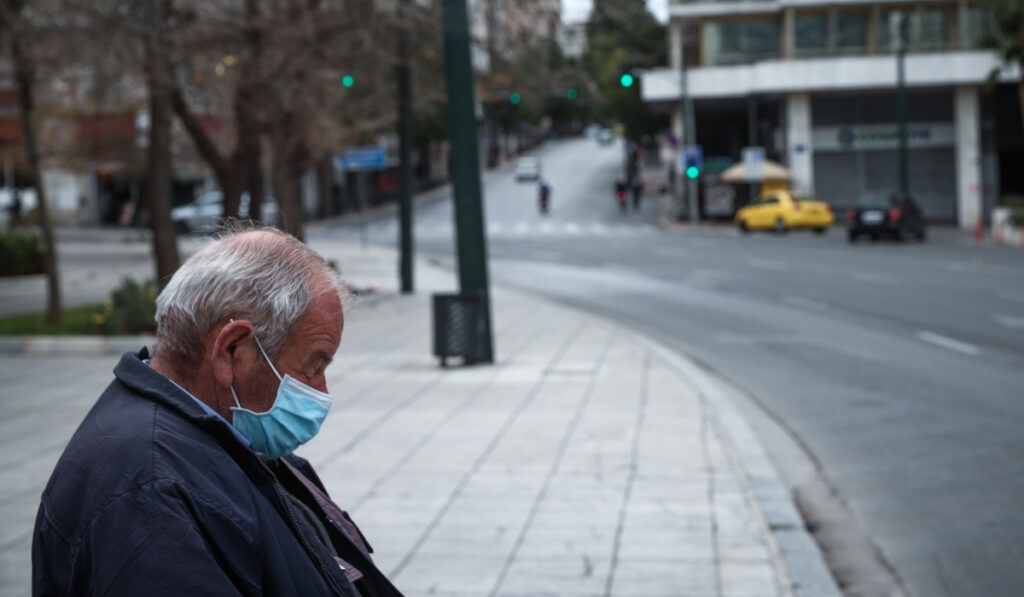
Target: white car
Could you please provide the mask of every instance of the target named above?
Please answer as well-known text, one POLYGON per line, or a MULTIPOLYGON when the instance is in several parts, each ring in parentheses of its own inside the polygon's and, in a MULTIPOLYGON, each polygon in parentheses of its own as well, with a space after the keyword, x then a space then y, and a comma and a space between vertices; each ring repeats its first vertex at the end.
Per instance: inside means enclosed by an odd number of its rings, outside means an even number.
MULTIPOLYGON (((180 233, 201 232, 213 232, 221 225, 221 216, 223 212, 223 194, 219 189, 202 193, 191 203, 172 209, 171 216, 176 228, 180 233)), ((278 217, 278 207, 275 199, 269 196, 264 198, 261 208, 261 223, 265 225, 276 225, 278 217)), ((249 207, 250 199, 248 193, 243 193, 240 199, 239 219, 244 220, 249 217, 249 207)))
POLYGON ((538 180, 541 175, 541 166, 539 158, 531 156, 527 156, 518 158, 515 167, 515 176, 516 180, 538 180))

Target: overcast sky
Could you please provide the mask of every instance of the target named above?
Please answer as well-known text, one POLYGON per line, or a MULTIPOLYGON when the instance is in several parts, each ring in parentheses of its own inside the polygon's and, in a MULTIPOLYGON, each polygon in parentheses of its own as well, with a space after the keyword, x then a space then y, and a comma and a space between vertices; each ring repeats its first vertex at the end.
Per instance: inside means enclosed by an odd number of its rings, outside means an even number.
MULTIPOLYGON (((592 0, 562 0, 562 21, 568 23, 573 23, 587 20, 592 6, 592 0)), ((647 0, 647 4, 649 9, 660 22, 667 23, 667 6, 668 0, 647 0)))

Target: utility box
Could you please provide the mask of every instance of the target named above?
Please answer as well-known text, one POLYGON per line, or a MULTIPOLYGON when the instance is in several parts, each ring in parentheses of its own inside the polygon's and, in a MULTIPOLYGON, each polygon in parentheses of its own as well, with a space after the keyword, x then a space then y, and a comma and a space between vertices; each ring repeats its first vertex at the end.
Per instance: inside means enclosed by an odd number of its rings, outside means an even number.
POLYGON ((464 365, 484 361, 486 323, 484 319, 484 297, 479 294, 464 293, 460 294, 432 294, 433 329, 434 347, 433 354, 441 359, 441 367, 446 367, 448 357, 461 357, 464 365))

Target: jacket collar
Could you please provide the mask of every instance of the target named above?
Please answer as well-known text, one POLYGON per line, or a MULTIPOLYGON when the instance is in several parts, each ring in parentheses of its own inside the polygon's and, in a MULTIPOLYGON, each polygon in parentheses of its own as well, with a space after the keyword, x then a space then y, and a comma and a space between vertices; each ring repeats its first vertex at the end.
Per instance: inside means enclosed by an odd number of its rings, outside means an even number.
POLYGON ((212 435, 219 441, 230 438, 231 443, 239 443, 233 432, 221 417, 207 413, 193 398, 172 381, 143 362, 150 358, 148 349, 144 347, 137 353, 128 352, 124 354, 114 370, 114 375, 119 381, 139 395, 175 412, 212 435))

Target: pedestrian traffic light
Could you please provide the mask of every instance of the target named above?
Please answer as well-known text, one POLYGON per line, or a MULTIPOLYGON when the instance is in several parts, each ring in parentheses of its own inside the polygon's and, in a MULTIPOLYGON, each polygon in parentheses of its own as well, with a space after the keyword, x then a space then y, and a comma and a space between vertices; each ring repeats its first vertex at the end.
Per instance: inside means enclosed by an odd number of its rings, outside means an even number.
POLYGON ((342 85, 347 88, 353 87, 354 83, 354 77, 347 74, 342 77, 342 85))
POLYGON ((567 91, 566 95, 568 99, 573 100, 577 99, 578 95, 578 93, 576 89, 575 88, 571 88, 567 91))
POLYGON ((509 96, 509 100, 513 105, 517 105, 521 102, 521 98, 520 94, 516 93, 511 93, 509 96))
POLYGON ((620 83, 622 87, 627 88, 631 87, 634 82, 634 78, 632 74, 626 72, 621 75, 620 79, 620 83))
POLYGON ((699 177, 703 166, 703 157, 702 146, 684 146, 682 149, 682 166, 685 176, 690 179, 695 179, 699 177))

